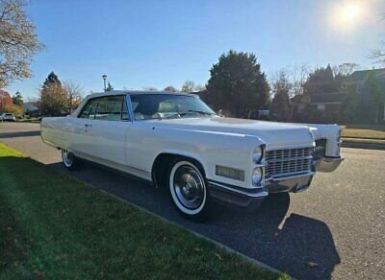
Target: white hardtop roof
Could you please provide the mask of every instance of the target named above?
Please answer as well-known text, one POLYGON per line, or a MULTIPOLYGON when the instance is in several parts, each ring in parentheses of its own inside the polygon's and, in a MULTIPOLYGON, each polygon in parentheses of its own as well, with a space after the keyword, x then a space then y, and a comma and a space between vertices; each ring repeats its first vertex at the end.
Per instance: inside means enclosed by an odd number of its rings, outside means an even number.
POLYGON ((157 91, 149 91, 129 90, 114 90, 112 91, 103 92, 95 93, 91 94, 86 96, 87 99, 90 98, 102 96, 115 95, 124 95, 122 94, 128 95, 147 94, 154 94, 152 95, 161 94, 181 95, 193 96, 197 96, 196 94, 177 92, 157 91))

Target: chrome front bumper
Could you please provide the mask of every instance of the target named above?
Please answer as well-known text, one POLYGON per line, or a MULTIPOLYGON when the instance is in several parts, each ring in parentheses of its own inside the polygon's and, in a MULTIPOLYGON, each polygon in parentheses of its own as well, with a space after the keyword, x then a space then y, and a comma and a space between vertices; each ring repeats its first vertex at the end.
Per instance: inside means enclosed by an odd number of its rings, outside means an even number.
POLYGON ((254 188, 248 189, 212 180, 208 180, 211 197, 223 202, 243 208, 256 208, 260 205, 264 198, 270 194, 268 193, 291 192, 295 193, 305 191, 310 185, 315 172, 313 171, 328 172, 332 172, 340 165, 344 158, 338 157, 334 158, 326 157, 313 162, 313 166, 312 170, 304 174, 300 174, 292 176, 280 178, 271 178, 267 179, 264 188, 254 188))
POLYGON ((305 190, 310 186, 314 173, 310 173, 308 174, 279 179, 270 179, 270 180, 266 182, 266 187, 269 193, 290 192, 300 192, 305 190))
POLYGON ((316 171, 321 172, 332 172, 337 169, 337 168, 341 163, 343 160, 343 158, 339 157, 325 157, 320 159, 315 162, 315 167, 316 171))

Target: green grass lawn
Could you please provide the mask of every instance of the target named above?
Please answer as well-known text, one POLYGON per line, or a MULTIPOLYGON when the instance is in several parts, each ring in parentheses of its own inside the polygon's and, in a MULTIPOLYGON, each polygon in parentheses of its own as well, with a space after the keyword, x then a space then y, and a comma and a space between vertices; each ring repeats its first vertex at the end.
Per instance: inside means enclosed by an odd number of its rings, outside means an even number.
POLYGON ((277 275, 261 269, 233 254, 228 253, 212 244, 176 226, 111 197, 93 188, 52 170, 24 156, 20 153, 0 143, 0 279, 186 279, 288 279, 288 275, 277 275))
POLYGON ((376 139, 380 139, 384 140, 385 138, 385 125, 345 125, 344 127, 343 125, 342 137, 353 138, 365 138, 376 139))

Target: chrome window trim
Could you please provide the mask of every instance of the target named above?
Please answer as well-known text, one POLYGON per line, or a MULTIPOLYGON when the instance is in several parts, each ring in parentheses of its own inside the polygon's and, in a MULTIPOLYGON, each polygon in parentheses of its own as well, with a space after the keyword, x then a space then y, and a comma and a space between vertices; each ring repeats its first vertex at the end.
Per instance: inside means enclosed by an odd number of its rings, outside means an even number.
POLYGON ((129 122, 133 123, 134 119, 133 111, 132 109, 131 96, 130 94, 126 94, 125 96, 128 113, 128 116, 129 122))

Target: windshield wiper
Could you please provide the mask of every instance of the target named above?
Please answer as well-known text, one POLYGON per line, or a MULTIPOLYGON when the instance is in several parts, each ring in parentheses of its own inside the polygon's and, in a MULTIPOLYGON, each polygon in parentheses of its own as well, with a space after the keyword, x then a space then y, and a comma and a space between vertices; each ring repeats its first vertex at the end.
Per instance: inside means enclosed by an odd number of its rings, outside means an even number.
POLYGON ((198 113, 204 115, 212 115, 214 114, 209 112, 197 110, 188 110, 187 112, 179 113, 180 115, 183 114, 194 113, 198 113))
POLYGON ((163 119, 169 119, 177 117, 179 117, 179 118, 183 116, 190 115, 192 113, 197 113, 202 115, 206 115, 210 116, 214 114, 213 113, 197 110, 187 110, 189 111, 176 113, 163 117, 160 118, 163 119))

